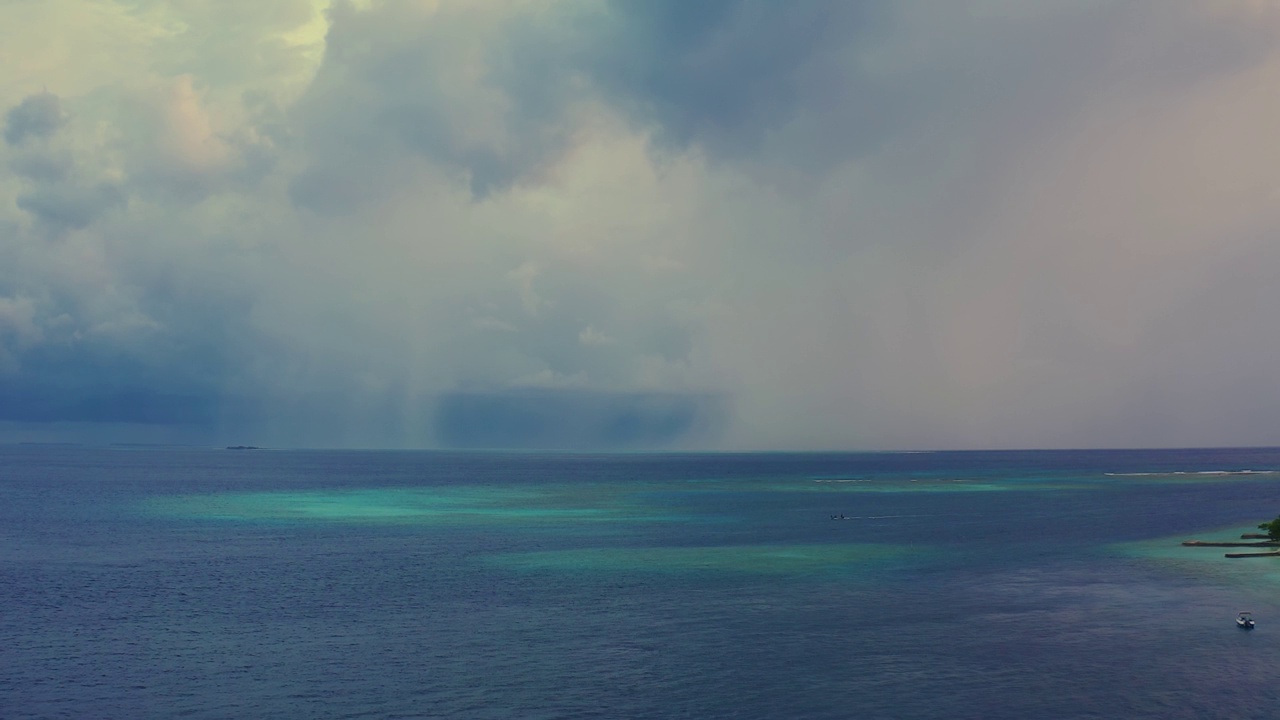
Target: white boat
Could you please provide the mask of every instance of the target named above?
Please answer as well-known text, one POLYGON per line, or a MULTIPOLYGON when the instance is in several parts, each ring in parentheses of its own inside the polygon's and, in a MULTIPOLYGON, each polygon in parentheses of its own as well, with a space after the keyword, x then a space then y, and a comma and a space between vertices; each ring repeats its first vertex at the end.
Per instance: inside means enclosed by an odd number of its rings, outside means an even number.
POLYGON ((1236 619, 1237 626, 1242 629, 1250 630, 1254 628, 1255 623, 1250 612, 1240 612, 1236 619))

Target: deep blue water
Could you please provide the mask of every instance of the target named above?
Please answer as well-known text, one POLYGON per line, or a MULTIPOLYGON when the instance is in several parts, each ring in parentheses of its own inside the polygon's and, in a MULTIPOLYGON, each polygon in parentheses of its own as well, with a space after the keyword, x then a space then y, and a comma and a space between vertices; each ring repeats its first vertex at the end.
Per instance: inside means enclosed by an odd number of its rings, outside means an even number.
POLYGON ((1274 718, 1280 693, 1280 559, 1225 560, 1220 550, 1178 549, 1177 539, 1251 526, 1280 511, 1280 450, 1072 451, 898 454, 586 455, 31 447, 0 447, 0 718, 452 717, 481 718, 1274 718), (1260 623, 1252 633, 1236 631, 1232 619, 1242 609, 1253 610, 1260 623))

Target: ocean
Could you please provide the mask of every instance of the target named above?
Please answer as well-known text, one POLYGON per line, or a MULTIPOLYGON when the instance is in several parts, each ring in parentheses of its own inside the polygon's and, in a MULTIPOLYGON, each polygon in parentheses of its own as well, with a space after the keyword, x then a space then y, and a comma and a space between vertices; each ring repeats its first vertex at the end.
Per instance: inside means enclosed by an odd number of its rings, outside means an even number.
POLYGON ((1184 718, 1276 718, 1280 709, 1280 558, 1225 560, 1222 548, 1181 547, 1181 539, 1231 539, 1280 514, 1280 449, 795 454, 554 454, 0 446, 0 718, 1184 718), (1233 624, 1237 611, 1253 611, 1259 625, 1249 633, 1233 624))

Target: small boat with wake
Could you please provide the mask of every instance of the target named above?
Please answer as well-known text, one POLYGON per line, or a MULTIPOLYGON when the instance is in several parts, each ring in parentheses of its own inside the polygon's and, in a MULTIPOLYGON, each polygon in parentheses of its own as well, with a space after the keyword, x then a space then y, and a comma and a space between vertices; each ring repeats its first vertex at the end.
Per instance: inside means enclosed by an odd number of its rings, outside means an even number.
POLYGON ((1250 612, 1240 612, 1235 620, 1239 629, 1251 630, 1255 627, 1255 622, 1250 612))

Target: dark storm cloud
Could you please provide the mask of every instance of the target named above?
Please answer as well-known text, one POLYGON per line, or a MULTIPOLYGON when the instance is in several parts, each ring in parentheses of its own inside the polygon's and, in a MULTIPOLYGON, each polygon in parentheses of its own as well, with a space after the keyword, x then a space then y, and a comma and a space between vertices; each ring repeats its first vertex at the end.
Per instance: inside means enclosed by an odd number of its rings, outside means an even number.
MULTIPOLYGON (((400 0, 334 2, 323 47, 304 0, 278 18, 275 3, 155 3, 121 14, 110 37, 153 36, 106 69, 87 51, 51 78, 72 95, 6 96, 0 206, 0 369, 10 421, 233 426, 236 442, 375 446, 682 447, 702 443, 747 449, 1205 442, 1273 437, 1277 405, 1267 383, 1269 291, 1249 292, 1278 262, 1262 249, 1276 222, 1272 99, 1280 16, 1261 4, 1185 0, 965 1, 570 0, 527 3, 400 0)), ((48 15, 56 47, 73 47, 69 13, 48 15)), ((0 89, 44 81, 0 66, 0 89)), ((52 51, 30 67, 68 62, 52 51)))
POLYGON ((51 93, 46 92, 28 96, 19 104, 8 111, 5 120, 4 139, 11 145, 16 145, 29 137, 47 137, 53 135, 63 124, 64 118, 59 97, 51 93))
POLYGON ((440 399, 435 418, 437 436, 445 446, 463 448, 502 448, 547 449, 591 448, 600 449, 657 448, 682 442, 712 440, 724 418, 723 400, 715 397, 665 394, 631 394, 549 390, 483 394, 461 393, 449 394, 440 399))
POLYGON ((43 185, 16 198, 17 207, 33 215, 38 222, 56 233, 86 227, 101 215, 111 209, 123 205, 126 199, 120 188, 109 184, 86 186, 66 184, 62 185, 43 185))
POLYGON ((57 183, 66 180, 71 173, 74 165, 70 155, 36 152, 30 153, 16 154, 8 166, 18 175, 33 181, 48 183, 57 183))
MULTIPOLYGON (((408 3, 390 3, 360 11, 341 1, 332 7, 325 59, 307 93, 295 109, 313 153, 311 166, 295 181, 291 192, 296 203, 315 210, 329 211, 379 195, 391 188, 370 175, 401 156, 426 158, 466 182, 477 199, 511 186, 567 149, 573 127, 564 121, 570 79, 553 57, 540 59, 525 78, 512 71, 505 79, 533 79, 514 85, 503 85, 504 73, 512 67, 504 47, 508 32, 527 18, 516 17, 484 31, 498 37, 476 34, 479 11, 464 5, 443 7, 430 17, 408 3)), ((533 23, 544 32, 554 33, 555 29, 541 21, 533 23)))
POLYGON ((211 426, 216 414, 216 400, 207 396, 165 394, 144 388, 117 390, 104 390, 100 388, 86 388, 83 393, 75 393, 65 389, 35 389, 22 385, 16 386, 0 383, 0 421, 32 423, 65 422, 120 423, 211 426))
POLYGON ((757 164, 764 175, 813 174, 814 179, 844 162, 894 150, 884 163, 891 174, 912 175, 944 160, 944 138, 966 137, 980 149, 981 142, 1014 142, 1071 111, 1118 65, 1146 82, 1178 64, 1228 66, 1258 52, 1256 37, 1189 61, 1184 28, 1175 22, 1136 52, 1122 41, 1153 15, 1145 3, 1079 9, 1055 6, 1039 13, 865 1, 780 3, 761 0, 653 1, 598 4, 565 3, 545 12, 518 11, 496 19, 477 19, 483 12, 463 3, 426 16, 406 3, 389 2, 363 11, 341 2, 333 7, 325 61, 295 114, 313 151, 311 166, 294 181, 293 197, 301 205, 330 212, 384 195, 398 184, 387 168, 405 157, 422 157, 464 179, 477 199, 537 176, 572 148, 583 121, 576 113, 584 104, 604 103, 671 152, 697 148, 713 160, 757 164))
MULTIPOLYGON (((829 83, 824 89, 838 96, 847 91, 839 86, 854 79, 852 74, 824 77, 840 59, 831 55, 860 41, 886 19, 883 2, 781 3, 764 0, 710 0, 706 2, 657 1, 653 2, 611 2, 612 13, 593 36, 584 39, 580 70, 589 76, 606 98, 640 123, 656 125, 662 140, 680 146, 698 143, 718 155, 740 155, 755 151, 768 133, 784 125, 810 100, 814 86, 829 83)), ((860 98, 867 108, 874 107, 874 96, 860 98)))
MULTIPOLYGON (((345 198, 375 197, 386 189, 364 176, 367 167, 404 154, 428 159, 463 177, 477 199, 513 186, 555 163, 572 146, 582 120, 574 114, 583 103, 604 102, 655 135, 661 145, 679 150, 697 144, 718 157, 746 157, 808 105, 845 99, 856 79, 845 49, 886 21, 882 2, 782 4, 755 0, 714 0, 691 3, 663 1, 600 6, 565 5, 552 12, 519 12, 491 23, 483 43, 464 41, 479 12, 461 3, 425 17, 404 3, 388 3, 363 11, 341 2, 333 7, 326 57, 298 111, 315 160, 293 185, 294 199, 303 206, 330 211, 345 198)), ((872 82, 858 89, 861 113, 852 114, 837 155, 893 125, 894 115, 877 99, 872 82)))
MULTIPOLYGON (((212 384, 209 369, 218 362, 204 347, 202 352, 154 344, 132 343, 88 331, 79 338, 57 337, 31 348, 22 357, 23 374, 0 375, 0 420, 23 422, 62 422, 178 424, 212 427, 221 402, 212 384)), ((63 298, 58 309, 74 312, 75 300, 63 298)))
MULTIPOLYGON (((858 1, 781 3, 768 0, 619 2, 550 49, 527 54, 526 69, 551 64, 553 73, 580 75, 598 95, 643 128, 651 128, 660 144, 679 150, 696 147, 713 159, 760 164, 764 176, 810 175, 812 181, 848 160, 870 160, 886 187, 902 175, 908 185, 944 167, 949 155, 966 144, 975 152, 1002 152, 1028 142, 1042 142, 1063 122, 1100 97, 1183 88, 1253 65, 1271 51, 1271 30, 1190 4, 1143 0, 1126 3, 1047 3, 1033 12, 1015 3, 1001 4, 858 1)), ((513 33, 514 39, 540 30, 530 25, 513 33)))

